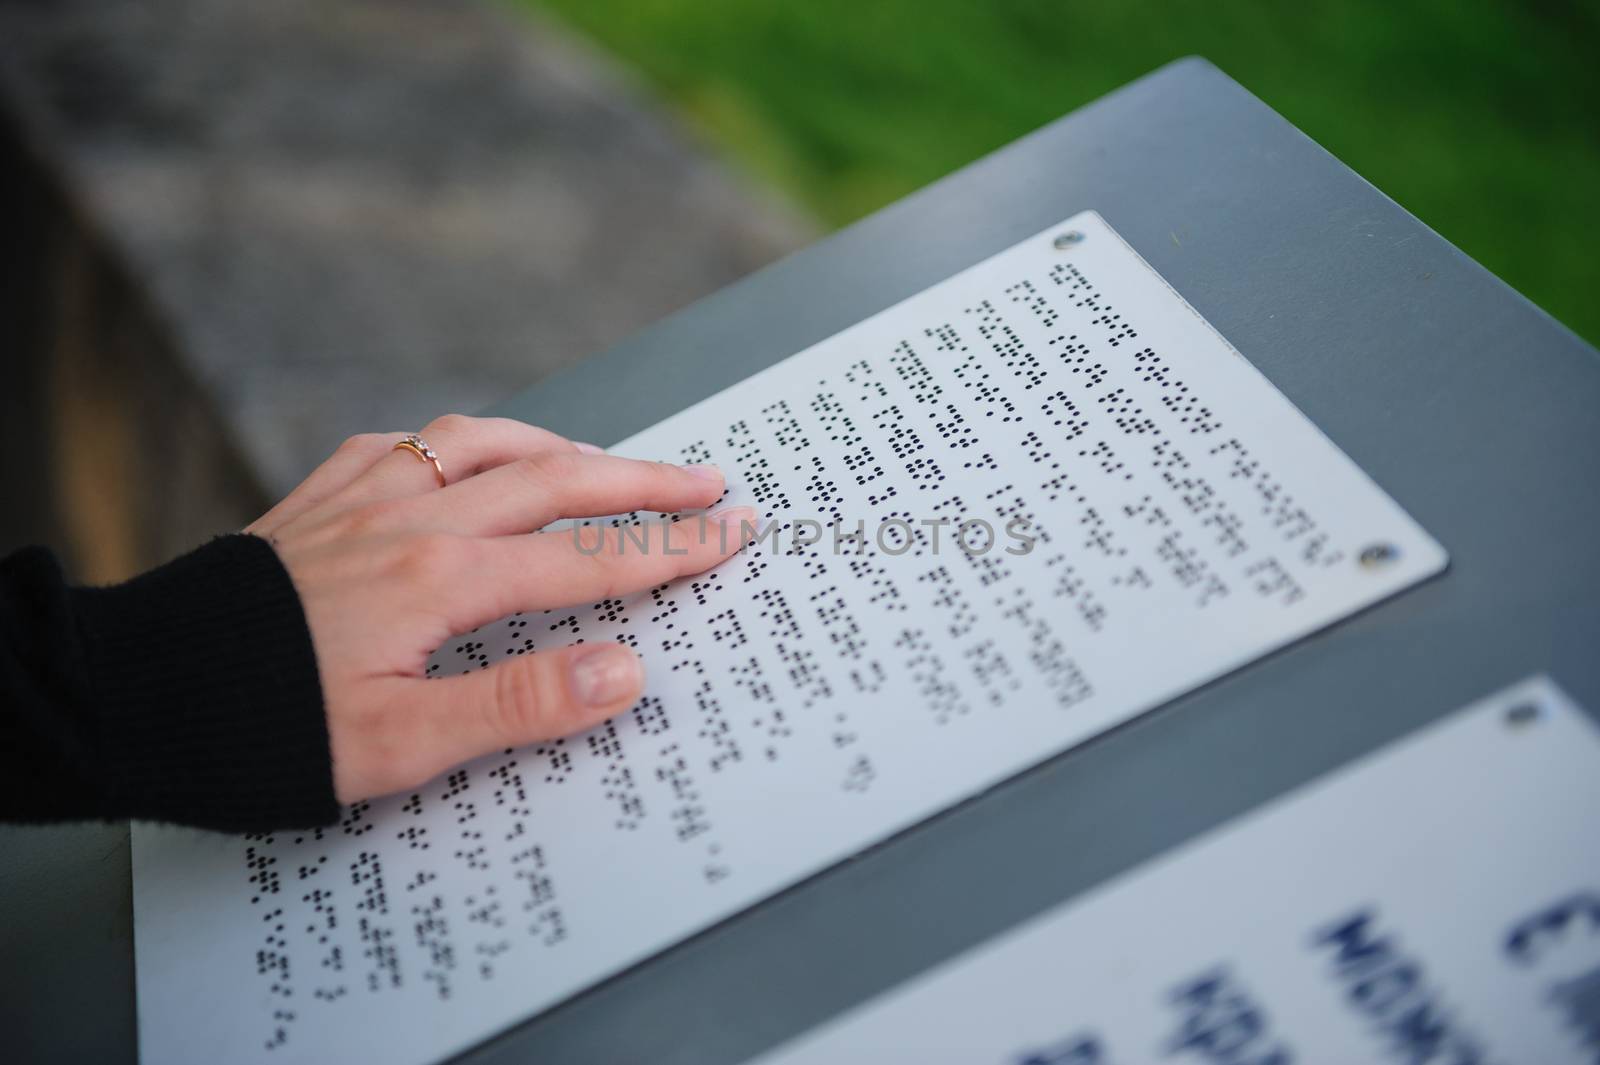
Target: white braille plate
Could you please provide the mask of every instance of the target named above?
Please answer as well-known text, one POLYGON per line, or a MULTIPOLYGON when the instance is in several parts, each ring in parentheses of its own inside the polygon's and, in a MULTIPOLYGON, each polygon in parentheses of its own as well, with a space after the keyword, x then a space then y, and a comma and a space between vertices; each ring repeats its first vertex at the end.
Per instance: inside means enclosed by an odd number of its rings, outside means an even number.
POLYGON ((760 1060, 761 1065, 824 1065, 910 1061, 932 1065, 1097 1065, 1158 1061, 1349 1065, 1357 1062, 1524 1063, 1587 1065, 1600 1049, 1600 849, 1594 846, 1600 806, 1600 733, 1546 678, 1535 678, 1488 699, 1034 920, 894 990, 760 1060))
POLYGON ((617 453, 723 466, 732 503, 753 502, 781 531, 711 573, 638 596, 507 618, 441 647, 429 673, 449 676, 578 639, 626 641, 648 660, 648 695, 631 713, 585 736, 485 758, 413 793, 352 807, 336 828, 243 838, 137 825, 133 842, 141 1047, 151 1062, 433 1061, 460 1050, 990 785, 1442 570, 1445 553, 1094 214, 1083 212, 623 442, 617 453))

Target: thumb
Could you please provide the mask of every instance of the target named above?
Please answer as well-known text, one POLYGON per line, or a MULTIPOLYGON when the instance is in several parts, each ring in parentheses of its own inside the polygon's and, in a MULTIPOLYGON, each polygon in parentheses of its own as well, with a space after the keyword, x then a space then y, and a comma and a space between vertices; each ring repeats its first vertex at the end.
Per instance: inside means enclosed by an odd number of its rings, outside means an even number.
POLYGON ((616 643, 576 644, 519 657, 466 675, 413 682, 401 713, 413 719, 404 731, 416 737, 425 764, 413 767, 425 780, 476 756, 581 732, 631 707, 643 693, 644 664, 630 648, 616 643))

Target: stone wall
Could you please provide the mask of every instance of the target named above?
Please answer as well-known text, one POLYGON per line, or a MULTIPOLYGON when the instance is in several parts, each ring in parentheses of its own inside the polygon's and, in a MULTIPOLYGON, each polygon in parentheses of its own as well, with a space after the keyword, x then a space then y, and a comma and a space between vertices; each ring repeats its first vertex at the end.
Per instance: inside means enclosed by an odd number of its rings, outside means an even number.
MULTIPOLYGON (((416 428, 438 412, 474 410, 592 352, 772 259, 810 236, 807 223, 729 175, 608 62, 553 27, 490 7, 437 0, 161 0, 141 4, 64 0, 50 4, 0 4, 0 107, 15 174, 30 186, 25 238, 8 254, 4 326, 27 387, 6 400, 31 410, 6 435, 25 429, 29 456, 49 441, 48 484, 15 494, 32 516, 0 525, 0 538, 53 536, 95 580, 124 575, 249 518, 352 432, 416 428)), ((596 437, 605 437, 605 411, 595 411, 596 437)))

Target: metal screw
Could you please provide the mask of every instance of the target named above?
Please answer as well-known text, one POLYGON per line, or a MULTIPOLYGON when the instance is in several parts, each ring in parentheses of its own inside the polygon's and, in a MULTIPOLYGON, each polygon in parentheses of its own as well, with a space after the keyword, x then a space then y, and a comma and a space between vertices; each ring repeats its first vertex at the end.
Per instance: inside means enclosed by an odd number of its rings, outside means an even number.
POLYGON ((1063 250, 1080 243, 1085 239, 1084 234, 1078 231, 1067 231, 1056 236, 1053 241, 1054 249, 1063 250))
POLYGON ((1538 703, 1532 702, 1522 702, 1509 707, 1505 712, 1505 720, 1510 727, 1521 728, 1535 723, 1541 717, 1541 709, 1538 703))
POLYGON ((1395 561, 1400 557, 1400 551, 1395 545, 1387 543, 1378 543, 1367 546, 1359 553, 1358 562, 1363 568, 1376 569, 1395 561))

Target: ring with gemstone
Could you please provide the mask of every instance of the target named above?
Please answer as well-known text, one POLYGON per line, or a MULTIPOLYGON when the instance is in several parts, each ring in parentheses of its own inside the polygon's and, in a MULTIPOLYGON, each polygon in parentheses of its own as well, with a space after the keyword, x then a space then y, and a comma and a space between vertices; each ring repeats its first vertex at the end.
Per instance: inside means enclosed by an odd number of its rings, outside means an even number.
POLYGON ((413 433, 407 435, 393 447, 395 451, 403 449, 411 452, 421 461, 431 463, 441 488, 448 484, 441 464, 436 452, 417 434, 413 433))

